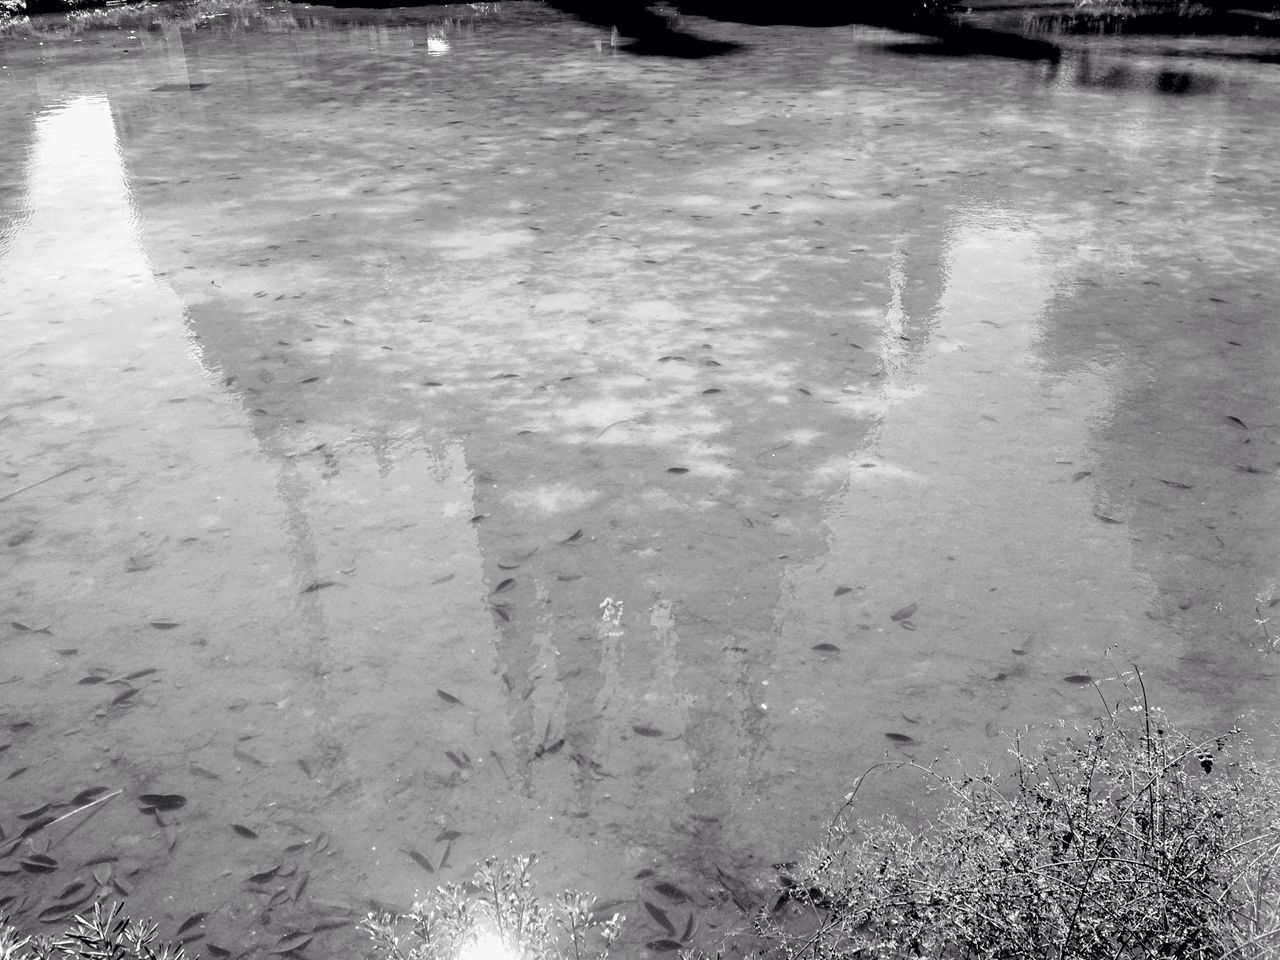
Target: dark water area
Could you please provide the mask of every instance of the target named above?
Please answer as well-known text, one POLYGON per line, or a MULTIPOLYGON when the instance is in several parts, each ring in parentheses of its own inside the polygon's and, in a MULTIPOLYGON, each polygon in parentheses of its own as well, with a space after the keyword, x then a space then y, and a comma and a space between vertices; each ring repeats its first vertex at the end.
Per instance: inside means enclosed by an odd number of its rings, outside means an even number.
MULTIPOLYGON (((1137 663, 1153 696, 1191 733, 1244 725, 1273 753, 1280 590, 1280 336, 1280 137, 1273 118, 1280 87, 1265 40, 1072 38, 1057 63, 937 54, 927 38, 862 27, 770 28, 692 21, 699 35, 739 45, 733 54, 693 61, 627 56, 609 33, 530 3, 370 13, 251 3, 153 8, 14 26, 0 40, 0 376, 0 899, 32 927, 73 880, 129 892, 130 910, 170 931, 199 911, 206 939, 237 955, 265 954, 293 931, 319 929, 304 954, 317 959, 366 948, 343 921, 469 873, 484 857, 536 852, 542 881, 625 901, 624 957, 661 934, 638 901, 660 877, 690 892, 702 944, 741 923, 724 878, 757 890, 820 827, 863 769, 885 757, 1000 763, 1005 733, 1033 723, 1088 721, 1107 692, 1137 663), (24 828, 96 785, 122 795, 22 839, 24 828), (185 805, 157 812, 140 795, 182 795, 185 805), (43 851, 58 867, 33 874, 19 860, 43 851)), ((868 812, 907 809, 916 787, 888 779, 868 787, 868 812)))

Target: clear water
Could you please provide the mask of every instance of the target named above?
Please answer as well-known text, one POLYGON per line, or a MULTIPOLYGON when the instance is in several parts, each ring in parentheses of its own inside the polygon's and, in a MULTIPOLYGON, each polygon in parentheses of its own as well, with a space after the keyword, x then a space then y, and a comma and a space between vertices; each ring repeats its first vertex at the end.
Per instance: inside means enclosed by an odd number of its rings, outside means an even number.
MULTIPOLYGON (((999 761, 1002 730, 1098 713, 1098 691, 1065 676, 1113 677, 1139 663, 1151 693, 1193 731, 1243 723, 1265 739, 1280 701, 1269 604, 1280 595, 1280 336, 1280 136, 1273 121, 1280 73, 1197 41, 1081 40, 1061 66, 900 54, 889 32, 694 25, 744 46, 733 56, 688 62, 626 56, 604 32, 521 3, 343 16, 303 6, 164 7, 12 29, 0 43, 0 742, 0 827, 14 839, 32 811, 98 784, 124 794, 33 835, 60 866, 38 875, 18 867, 26 839, 0 858, 0 898, 32 925, 70 883, 109 870, 165 932, 205 910, 204 938, 236 954, 270 951, 289 931, 322 927, 304 954, 317 959, 364 948, 342 919, 457 877, 487 856, 534 851, 548 890, 572 884, 627 902, 626 957, 662 934, 637 901, 659 877, 688 889, 706 943, 736 922, 722 876, 757 885, 812 835, 862 770, 884 756, 999 761), (182 794, 180 810, 142 813, 138 795, 182 794)), ((869 793, 870 814, 912 798, 890 780, 869 793)))

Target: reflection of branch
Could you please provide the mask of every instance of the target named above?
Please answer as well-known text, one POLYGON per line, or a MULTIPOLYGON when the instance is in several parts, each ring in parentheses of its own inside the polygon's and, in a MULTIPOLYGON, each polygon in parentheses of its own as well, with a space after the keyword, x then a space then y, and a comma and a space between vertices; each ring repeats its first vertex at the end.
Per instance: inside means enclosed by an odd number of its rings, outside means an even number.
POLYGON ((7 500, 23 492, 64 475, 79 468, 80 464, 76 464, 9 492, 0 496, 0 502, 7 500))

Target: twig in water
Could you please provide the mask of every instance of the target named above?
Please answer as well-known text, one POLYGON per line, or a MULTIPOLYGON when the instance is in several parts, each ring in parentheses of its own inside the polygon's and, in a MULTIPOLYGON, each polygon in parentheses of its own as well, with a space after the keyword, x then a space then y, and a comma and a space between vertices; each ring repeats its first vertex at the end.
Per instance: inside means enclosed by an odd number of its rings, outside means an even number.
MULTIPOLYGON (((90 808, 103 803, 122 793, 123 788, 119 788, 114 791, 97 798, 74 809, 60 816, 46 824, 42 829, 46 830, 65 820, 89 809, 90 808)), ((64 839, 73 831, 69 831, 60 839, 64 839)))
POLYGON ((0 502, 5 501, 21 493, 80 468, 80 464, 76 464, 42 478, 38 480, 4 494, 0 496, 0 502))

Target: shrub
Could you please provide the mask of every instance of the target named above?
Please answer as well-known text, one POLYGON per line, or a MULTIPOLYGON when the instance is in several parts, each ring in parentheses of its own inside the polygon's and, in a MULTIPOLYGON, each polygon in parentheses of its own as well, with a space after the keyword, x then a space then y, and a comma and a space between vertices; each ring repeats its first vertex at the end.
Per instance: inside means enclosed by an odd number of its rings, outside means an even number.
POLYGON ((842 958, 982 958, 986 960, 1234 960, 1274 956, 1280 935, 1278 859, 1280 855, 1280 779, 1273 765, 1259 763, 1239 729, 1203 742, 1175 732, 1141 694, 1084 729, 1059 734, 1032 751, 1023 736, 1012 740, 1012 771, 1005 776, 949 774, 911 762, 878 764, 874 769, 915 767, 940 794, 941 810, 923 830, 908 830, 900 821, 852 822, 857 789, 849 795, 819 842, 806 852, 785 882, 786 894, 777 908, 760 913, 755 925, 770 957, 786 960, 842 958))
POLYGON ((135 922, 121 914, 121 904, 114 903, 104 908, 103 902, 96 902, 91 916, 76 916, 73 927, 60 938, 37 936, 23 936, 0 914, 0 960, 187 960, 183 948, 155 942, 157 930, 156 924, 135 922))

